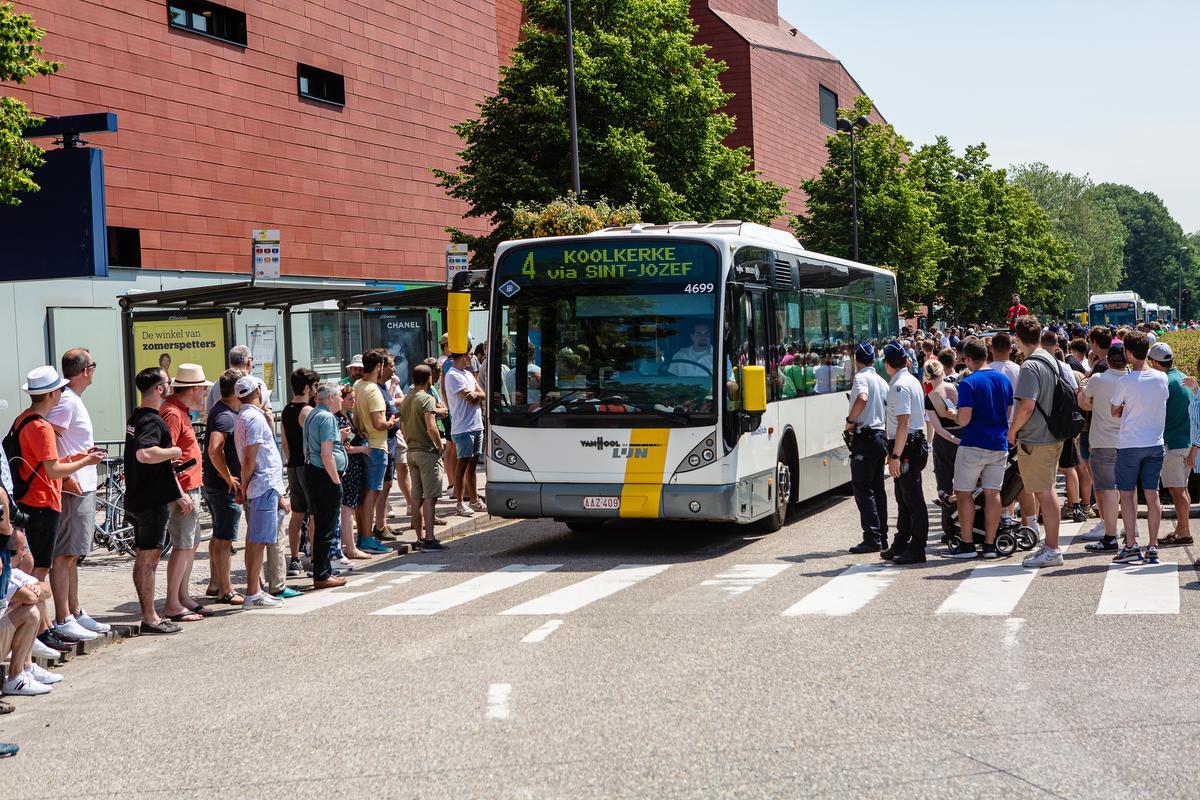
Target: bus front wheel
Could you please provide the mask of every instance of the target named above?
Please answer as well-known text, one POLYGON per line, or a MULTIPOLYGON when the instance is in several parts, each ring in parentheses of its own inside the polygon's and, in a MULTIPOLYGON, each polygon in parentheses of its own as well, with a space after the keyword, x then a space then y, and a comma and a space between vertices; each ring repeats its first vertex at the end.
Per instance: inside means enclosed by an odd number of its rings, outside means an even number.
POLYGON ((775 501, 773 513, 758 521, 757 526, 759 530, 770 533, 780 530, 785 523, 791 503, 792 491, 792 474, 790 466, 785 459, 787 455, 781 450, 777 458, 775 481, 775 501))

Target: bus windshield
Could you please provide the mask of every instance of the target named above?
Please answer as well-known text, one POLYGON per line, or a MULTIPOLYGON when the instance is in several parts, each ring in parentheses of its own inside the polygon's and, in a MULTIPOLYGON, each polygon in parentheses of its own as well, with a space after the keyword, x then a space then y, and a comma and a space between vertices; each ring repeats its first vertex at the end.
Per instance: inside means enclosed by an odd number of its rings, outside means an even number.
POLYGON ((489 390, 493 421, 508 425, 583 426, 695 425, 715 423, 716 300, 720 283, 717 250, 702 242, 626 239, 517 247, 502 256, 496 270, 489 390))
POLYGON ((1095 303, 1090 306, 1089 324, 1096 325, 1114 325, 1119 326, 1126 325, 1131 326, 1136 323, 1136 310, 1134 302, 1128 301, 1118 301, 1116 302, 1095 303))

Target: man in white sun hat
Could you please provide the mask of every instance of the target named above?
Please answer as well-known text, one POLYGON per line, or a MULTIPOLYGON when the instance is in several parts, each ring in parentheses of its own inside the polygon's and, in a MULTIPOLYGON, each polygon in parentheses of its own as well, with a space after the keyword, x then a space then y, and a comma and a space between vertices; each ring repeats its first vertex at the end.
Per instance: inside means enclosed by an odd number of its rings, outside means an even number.
POLYGON ((354 355, 351 360, 345 367, 348 372, 348 376, 340 381, 340 385, 353 385, 362 378, 364 372, 363 359, 363 355, 360 353, 354 355))
MULTIPOLYGON (((8 457, 17 462, 14 484, 15 499, 29 519, 25 529, 29 547, 34 559, 32 576, 45 581, 51 568, 62 508, 62 480, 87 467, 97 465, 104 458, 101 451, 93 450, 63 458, 59 457, 54 427, 46 419, 57 405, 68 382, 51 366, 43 366, 30 371, 21 389, 31 397, 31 405, 16 418, 10 431, 15 434, 19 452, 9 452, 8 457)), ((91 639, 95 635, 83 631, 91 639)))

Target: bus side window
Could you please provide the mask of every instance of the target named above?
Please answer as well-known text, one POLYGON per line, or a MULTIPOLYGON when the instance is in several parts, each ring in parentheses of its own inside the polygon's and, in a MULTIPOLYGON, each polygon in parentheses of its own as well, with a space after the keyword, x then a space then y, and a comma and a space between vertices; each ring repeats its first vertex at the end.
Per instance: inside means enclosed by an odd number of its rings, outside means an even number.
POLYGON ((799 366, 796 361, 802 357, 798 344, 802 337, 800 322, 800 302, 798 292, 777 290, 772 295, 774 324, 775 356, 773 363, 775 381, 781 399, 789 399, 799 396, 798 377, 799 366))

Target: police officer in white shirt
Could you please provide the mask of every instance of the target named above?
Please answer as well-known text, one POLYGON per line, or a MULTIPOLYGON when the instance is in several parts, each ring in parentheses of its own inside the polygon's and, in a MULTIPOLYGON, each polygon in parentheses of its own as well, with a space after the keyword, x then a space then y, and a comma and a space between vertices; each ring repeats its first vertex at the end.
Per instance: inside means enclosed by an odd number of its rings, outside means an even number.
POLYGON ((899 565, 922 563, 926 561, 925 551, 929 524, 928 511, 923 495, 922 472, 928 461, 929 447, 924 434, 924 393, 921 384, 909 371, 909 359, 903 344, 894 340, 884 347, 884 363, 890 378, 886 404, 885 435, 888 452, 888 473, 893 478, 897 505, 897 530, 892 546, 881 552, 880 557, 899 565))
POLYGON ((888 392, 888 385, 874 368, 875 350, 871 343, 862 343, 855 350, 854 356, 857 369, 849 396, 850 408, 845 427, 847 443, 851 453, 851 479, 855 501, 859 511, 864 540, 848 550, 855 554, 878 552, 887 547, 887 503, 883 475, 886 462, 887 450, 884 440, 885 426, 885 402, 888 392))

